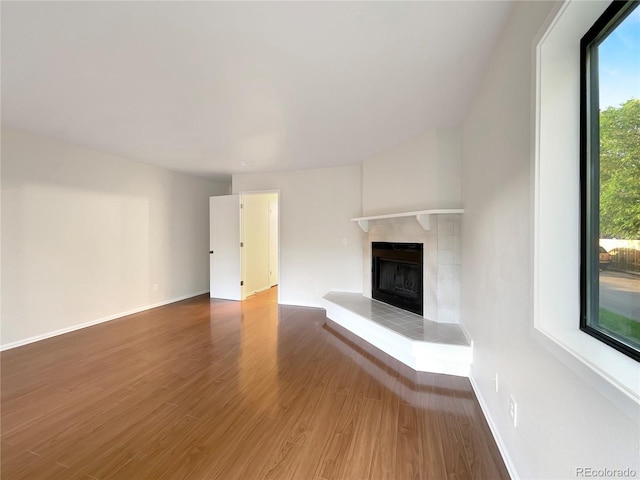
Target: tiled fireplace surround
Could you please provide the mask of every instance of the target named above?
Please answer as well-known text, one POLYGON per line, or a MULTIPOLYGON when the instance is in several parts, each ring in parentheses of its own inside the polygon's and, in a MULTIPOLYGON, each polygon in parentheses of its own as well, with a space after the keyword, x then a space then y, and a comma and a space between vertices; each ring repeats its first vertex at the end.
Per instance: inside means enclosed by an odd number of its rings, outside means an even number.
POLYGON ((365 296, 371 298, 371 242, 404 242, 424 244, 424 303, 424 317, 435 322, 459 324, 460 318, 460 286, 461 264, 460 260, 461 214, 448 214, 446 215, 433 215, 430 220, 430 229, 426 232, 414 217, 403 217, 370 221, 368 234, 363 234, 363 291, 365 296))
POLYGON ((417 371, 464 376, 468 376, 473 357, 473 344, 460 324, 460 266, 461 214, 431 214, 427 220, 412 213, 391 218, 366 218, 363 230, 369 230, 363 236, 363 295, 355 293, 329 292, 324 298, 328 320, 350 331, 374 346, 417 371), (423 287, 424 295, 424 319, 417 315, 371 299, 371 243, 376 242, 422 243, 424 247, 423 287), (429 230, 422 228, 424 223, 429 230))

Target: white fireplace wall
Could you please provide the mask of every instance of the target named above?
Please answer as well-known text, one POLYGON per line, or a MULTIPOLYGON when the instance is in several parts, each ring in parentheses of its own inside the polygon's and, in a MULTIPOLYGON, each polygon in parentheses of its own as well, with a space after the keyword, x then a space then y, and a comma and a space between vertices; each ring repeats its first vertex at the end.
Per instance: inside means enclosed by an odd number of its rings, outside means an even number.
POLYGON ((457 128, 430 130, 400 145, 379 153, 363 162, 362 167, 362 216, 369 216, 431 209, 462 208, 461 168, 462 162, 462 141, 461 130, 457 128))
MULTIPOLYGON (((362 215, 367 216, 433 209, 462 208, 462 137, 460 128, 430 130, 400 145, 382 152, 363 162, 362 167, 362 215)), ((460 219, 460 215, 433 215, 431 219, 431 231, 424 231, 414 217, 369 221, 369 234, 363 234, 363 291, 366 296, 371 296, 371 242, 376 241, 424 243, 424 317, 432 320, 445 323, 460 323, 460 219)))
POLYGON ((461 267, 460 256, 461 234, 461 215, 432 215, 429 232, 423 229, 414 217, 406 217, 371 221, 368 234, 363 236, 363 291, 365 296, 371 298, 371 242, 403 242, 424 244, 424 265, 423 272, 424 298, 424 318, 442 323, 460 323, 460 277, 461 267))

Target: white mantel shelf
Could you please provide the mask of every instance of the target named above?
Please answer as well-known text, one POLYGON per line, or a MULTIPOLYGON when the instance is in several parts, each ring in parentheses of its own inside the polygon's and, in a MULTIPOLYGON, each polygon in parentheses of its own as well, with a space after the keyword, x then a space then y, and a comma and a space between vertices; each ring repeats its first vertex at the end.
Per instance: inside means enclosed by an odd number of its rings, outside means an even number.
POLYGON ((404 217, 415 217, 417 222, 421 225, 423 229, 427 231, 430 230, 430 219, 431 215, 443 215, 460 214, 464 213, 464 209, 436 209, 432 210, 428 210, 381 215, 361 217, 351 219, 351 221, 357 222, 363 232, 369 232, 369 221, 372 220, 388 219, 404 217))

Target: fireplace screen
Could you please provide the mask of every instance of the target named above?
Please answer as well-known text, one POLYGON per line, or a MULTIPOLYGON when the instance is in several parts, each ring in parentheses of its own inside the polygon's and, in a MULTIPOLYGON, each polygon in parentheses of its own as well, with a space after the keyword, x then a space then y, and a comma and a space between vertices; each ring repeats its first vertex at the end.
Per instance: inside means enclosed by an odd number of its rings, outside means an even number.
POLYGON ((420 315, 423 315, 423 244, 415 243, 402 243, 372 242, 372 298, 376 299, 420 315))

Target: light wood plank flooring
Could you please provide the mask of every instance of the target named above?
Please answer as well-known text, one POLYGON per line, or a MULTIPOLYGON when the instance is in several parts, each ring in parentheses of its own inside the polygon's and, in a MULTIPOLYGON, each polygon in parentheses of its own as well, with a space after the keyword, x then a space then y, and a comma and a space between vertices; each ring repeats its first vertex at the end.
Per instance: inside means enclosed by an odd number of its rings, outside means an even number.
POLYGON ((509 478, 467 378, 416 373, 328 321, 323 310, 277 305, 274 288, 242 303, 211 300, 204 295, 1 353, 1 479, 99 479, 299 479, 303 480, 374 479, 509 478))

